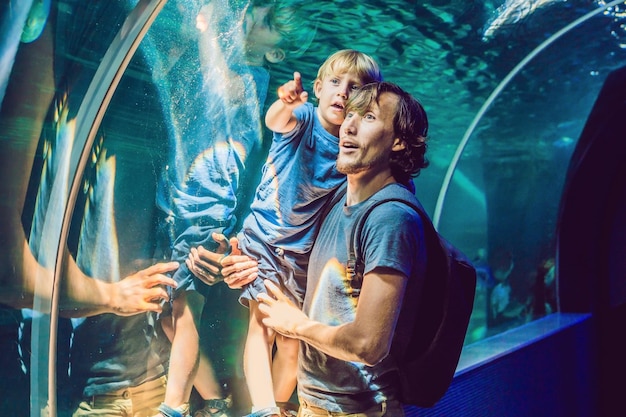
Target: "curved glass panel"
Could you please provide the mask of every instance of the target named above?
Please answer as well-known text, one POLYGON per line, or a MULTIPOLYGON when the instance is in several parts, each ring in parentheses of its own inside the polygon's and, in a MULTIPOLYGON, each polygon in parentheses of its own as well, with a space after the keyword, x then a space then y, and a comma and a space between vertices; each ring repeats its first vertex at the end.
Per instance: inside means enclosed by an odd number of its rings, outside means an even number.
POLYGON ((89 141, 91 126, 97 122, 99 109, 106 107, 106 93, 146 19, 137 18, 155 8, 146 1, 125 24, 118 41, 114 41, 129 11, 111 3, 86 8, 78 2, 33 1, 7 4, 3 12, 3 59, 8 70, 1 80, 3 99, 0 117, 2 128, 3 189, 3 252, 8 254, 3 275, 3 312, 15 319, 6 323, 7 367, 3 367, 2 412, 21 415, 57 414, 56 385, 68 389, 68 344, 73 333, 68 321, 57 322, 59 305, 63 314, 80 316, 99 311, 109 298, 108 290, 75 263, 76 257, 67 244, 67 214, 73 210, 75 199, 75 173, 80 170, 84 144, 89 141))
MULTIPOLYGON (((246 15, 248 4, 186 2, 167 3, 143 40, 117 88, 94 141, 91 158, 82 180, 83 188, 73 215, 69 247, 82 271, 110 282, 128 283, 139 277, 142 285, 153 276, 148 268, 174 258, 183 265, 191 247, 216 248, 211 233, 232 234, 238 221, 248 212, 247 201, 253 189, 251 175, 258 173, 263 140, 260 114, 270 74, 264 67, 244 59, 241 21, 246 15)), ((163 330, 175 325, 179 329, 177 304, 164 303, 164 314, 142 313, 126 317, 109 313, 71 319, 72 337, 69 346, 69 390, 60 393, 73 412, 77 399, 87 400, 79 406, 86 411, 96 407, 88 398, 113 393, 123 396, 128 385, 151 393, 139 415, 150 415, 164 399, 164 379, 170 357, 170 344, 163 330)), ((247 312, 237 301, 238 292, 228 289, 224 283, 209 286, 192 283, 198 291, 191 295, 184 294, 192 276, 181 269, 174 275, 181 289, 176 298, 186 297, 187 304, 202 320, 198 330, 203 349, 203 358, 210 358, 214 385, 227 385, 233 393, 243 390, 241 356, 246 328, 247 312), (196 308, 191 300, 204 295, 196 308)), ((237 395, 233 405, 241 412, 249 407, 243 395, 237 395)), ((205 375, 207 361, 202 360, 199 372, 205 375)), ((177 381, 175 371, 169 371, 170 381, 177 381)), ((184 344, 194 347, 191 339, 184 344)))
MULTIPOLYGON (((0 323, 4 366, 0 372, 0 412, 16 415, 39 415, 47 406, 51 414, 68 415, 100 394, 135 395, 125 387, 150 382, 151 406, 163 402, 164 386, 159 378, 166 373, 171 347, 158 320, 171 314, 133 313, 143 289, 161 281, 169 259, 183 261, 190 248, 200 244, 217 250, 211 232, 235 235, 249 210, 271 137, 260 121, 269 104, 276 99, 275 90, 299 71, 309 93, 321 62, 338 49, 355 48, 376 58, 386 79, 397 83, 422 101, 430 119, 429 166, 416 181, 417 195, 431 214, 454 150, 483 103, 511 69, 549 36, 604 2, 562 1, 329 1, 307 2, 280 0, 272 3, 295 7, 284 15, 265 15, 266 1, 169 0, 146 35, 122 77, 97 131, 76 131, 76 116, 105 55, 132 9, 141 14, 150 2, 127 0, 95 2, 34 0, 6 3, 1 6, 0 127, 0 188, 3 266, 0 323), (276 41, 260 29, 267 25, 282 29, 281 53, 267 46, 276 41), (93 140, 84 174, 81 167, 82 143, 93 140), (59 298, 61 319, 50 313, 53 296, 59 298), (67 202, 73 180, 80 181, 81 191, 67 202), (53 276, 63 276, 58 293, 53 293, 53 276), (276 22, 295 12, 295 24, 276 22), (181 189, 198 191, 191 203, 181 189), (76 303, 76 294, 83 294, 89 302, 76 303), (62 221, 71 226, 65 240, 62 221), (57 367, 50 367, 50 351, 57 367)), ((556 213, 568 160, 599 87, 609 70, 625 64, 623 9, 615 7, 574 28, 529 63, 499 96, 477 126, 453 177, 438 229, 476 262, 482 273, 467 343, 541 316, 557 306, 550 279, 556 213)), ((203 297, 187 296, 201 322, 199 337, 203 355, 211 361, 215 382, 233 394, 235 413, 249 411, 241 359, 249 312, 238 304, 238 293, 221 284, 197 287, 203 297)), ((165 294, 155 287, 154 298, 153 309, 165 294)), ((192 393, 193 407, 199 406, 200 389, 192 393)), ((95 109, 106 99, 87 100, 95 109)), ((206 361, 201 363, 201 374, 207 375, 206 361)))

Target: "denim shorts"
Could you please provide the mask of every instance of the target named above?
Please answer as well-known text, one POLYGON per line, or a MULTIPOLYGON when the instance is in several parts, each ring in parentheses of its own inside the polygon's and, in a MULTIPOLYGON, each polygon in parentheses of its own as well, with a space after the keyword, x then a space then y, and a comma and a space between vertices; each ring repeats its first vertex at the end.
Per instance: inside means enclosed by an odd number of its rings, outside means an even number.
POLYGON ((267 279, 276 284, 290 300, 301 308, 306 288, 306 274, 309 255, 286 251, 280 248, 268 245, 258 239, 246 235, 238 242, 243 253, 257 260, 259 270, 258 277, 252 282, 243 287, 239 300, 241 304, 247 307, 250 300, 256 300, 259 293, 267 293, 263 280, 267 279))

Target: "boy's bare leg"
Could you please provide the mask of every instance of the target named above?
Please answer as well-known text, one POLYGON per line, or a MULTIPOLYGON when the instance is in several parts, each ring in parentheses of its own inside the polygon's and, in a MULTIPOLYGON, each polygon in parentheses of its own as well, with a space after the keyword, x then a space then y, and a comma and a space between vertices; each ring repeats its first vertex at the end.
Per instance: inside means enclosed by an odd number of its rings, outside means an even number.
POLYGON ((258 303, 252 299, 249 304, 250 314, 248 333, 245 344, 243 361, 244 371, 252 405, 253 411, 276 406, 273 389, 271 369, 271 349, 273 345, 275 333, 264 326, 261 320, 263 316, 258 309, 258 303))
POLYGON ((212 364, 207 356, 200 351, 198 368, 196 376, 194 380, 194 385, 203 400, 216 399, 222 399, 223 396, 220 385, 217 380, 212 364))
POLYGON ((276 350, 272 364, 272 370, 274 393, 275 401, 282 402, 288 402, 290 399, 296 387, 299 346, 299 341, 296 339, 289 338, 279 334, 276 337, 276 350))
POLYGON ((181 294, 172 301, 172 318, 164 317, 163 327, 164 331, 172 341, 168 378, 164 403, 171 407, 176 408, 188 402, 198 367, 199 347, 199 338, 196 326, 203 303, 203 297, 198 293, 192 291, 181 294), (167 320, 172 320, 168 324, 167 320))
MULTIPOLYGON (((200 352, 199 354, 197 372, 194 381, 195 388, 203 399, 221 399, 222 397, 221 387, 217 381, 214 370, 209 358, 200 352)), ((172 317, 165 317, 161 322, 162 329, 170 341, 172 341, 174 337, 174 325, 172 317)))

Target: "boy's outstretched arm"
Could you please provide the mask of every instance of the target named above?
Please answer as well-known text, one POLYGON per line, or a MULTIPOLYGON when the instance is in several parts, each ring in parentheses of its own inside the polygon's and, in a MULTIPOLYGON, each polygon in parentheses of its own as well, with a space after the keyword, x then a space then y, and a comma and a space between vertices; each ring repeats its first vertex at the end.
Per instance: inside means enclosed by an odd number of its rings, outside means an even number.
POLYGON ((294 71, 294 79, 282 85, 278 90, 279 99, 274 102, 268 110, 265 119, 266 127, 274 132, 281 133, 285 133, 291 131, 296 125, 297 121, 293 114, 293 109, 307 102, 308 98, 308 93, 303 89, 301 77, 300 73, 294 71))

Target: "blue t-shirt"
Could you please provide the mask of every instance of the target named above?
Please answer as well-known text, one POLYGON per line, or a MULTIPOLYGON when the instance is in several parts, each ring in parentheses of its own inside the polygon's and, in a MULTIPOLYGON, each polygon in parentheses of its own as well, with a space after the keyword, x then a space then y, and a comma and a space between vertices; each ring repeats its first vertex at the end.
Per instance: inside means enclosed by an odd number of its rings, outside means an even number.
MULTIPOLYGON (((348 256, 348 234, 352 229, 356 216, 377 200, 402 194, 412 196, 405 188, 398 184, 391 184, 379 191, 367 200, 349 207, 345 207, 345 197, 333 207, 323 222, 310 257, 307 286, 303 310, 311 319, 332 326, 337 326, 354 320, 359 299, 353 293, 345 272, 345 267, 348 256)), ((334 358, 301 341, 298 377, 298 394, 307 403, 335 412, 362 412, 386 400, 398 398, 393 375, 397 367, 390 355, 374 366, 368 366, 362 363, 345 361, 334 358)), ((366 220, 361 237, 361 249, 364 262, 364 275, 378 268, 390 268, 403 274, 411 280, 424 279, 426 252, 421 218, 413 209, 400 202, 388 202, 374 209, 366 220), (388 222, 393 218, 393 226, 388 222)))
POLYGON ((269 246, 300 254, 309 252, 313 243, 318 218, 331 192, 345 181, 345 175, 338 172, 336 168, 336 160, 339 149, 339 139, 326 131, 318 120, 316 107, 308 102, 294 110, 298 123, 292 131, 285 134, 275 133, 266 163, 263 167, 262 178, 255 195, 250 214, 245 218, 240 236, 244 252, 246 245, 246 235, 252 235, 269 246))
MULTIPOLYGON (((249 156, 260 150, 263 139, 261 113, 267 93, 270 75, 264 67, 247 65, 245 61, 243 31, 239 24, 245 7, 229 11, 225 5, 208 3, 209 10, 205 16, 209 21, 205 32, 199 33, 195 48, 191 46, 164 75, 156 79, 168 128, 168 149, 158 186, 156 202, 162 214, 159 229, 158 255, 180 262, 181 266, 172 276, 179 284, 173 296, 184 290, 206 289, 183 264, 192 248, 201 245, 210 250, 218 248, 212 237, 212 233, 232 234, 237 221, 235 213, 238 208, 239 187, 248 167, 249 156)), ((159 38, 157 43, 170 44, 159 38)))
MULTIPOLYGON (((236 221, 234 213, 237 205, 237 193, 248 156, 259 149, 262 142, 262 134, 260 110, 264 103, 270 74, 263 67, 248 67, 244 65, 237 67, 239 79, 248 93, 247 97, 239 97, 240 102, 234 103, 227 97, 220 97, 221 92, 212 91, 219 87, 214 84, 211 89, 200 89, 203 94, 194 94, 194 104, 178 110, 189 119, 184 126, 178 125, 181 130, 171 135, 168 162, 164 168, 158 190, 157 203, 172 225, 172 240, 181 239, 187 228, 194 226, 223 227, 232 228, 236 221)), ((183 236, 189 246, 195 246, 206 238, 196 230, 183 236)), ((188 252, 173 256, 174 260, 183 261, 189 253, 188 252)), ((210 230, 204 234, 210 236, 210 230)), ((220 91, 225 86, 219 86, 220 91)))
POLYGON ((294 303, 301 305, 306 285, 306 264, 319 224, 319 218, 333 190, 345 182, 345 175, 338 172, 336 168, 339 139, 325 130, 318 119, 317 108, 307 103, 293 110, 298 123, 293 130, 285 134, 275 133, 266 163, 263 168, 261 181, 257 189, 250 213, 244 220, 242 230, 239 236, 239 245, 243 253, 258 260, 259 276, 244 288, 239 301, 244 305, 248 305, 248 300, 256 299, 259 293, 266 292, 263 280, 268 279, 277 284, 294 303))

